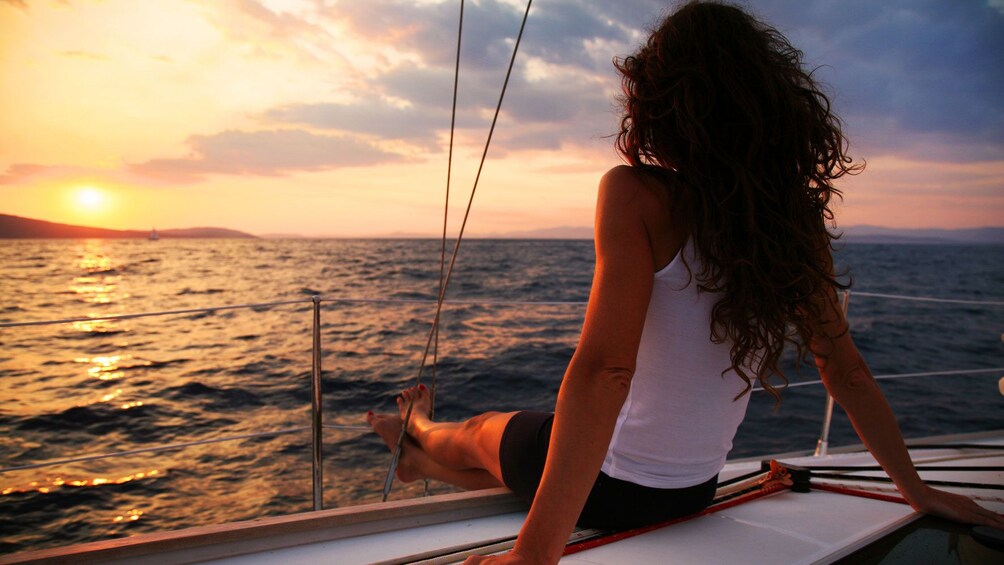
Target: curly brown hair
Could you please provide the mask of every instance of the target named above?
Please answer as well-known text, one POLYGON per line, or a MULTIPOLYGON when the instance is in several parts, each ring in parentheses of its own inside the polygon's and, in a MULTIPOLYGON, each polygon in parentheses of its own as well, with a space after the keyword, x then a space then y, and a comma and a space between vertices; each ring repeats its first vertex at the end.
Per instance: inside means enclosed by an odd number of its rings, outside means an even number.
POLYGON ((824 297, 850 285, 840 284, 832 269, 831 252, 836 235, 826 227, 834 219, 829 201, 840 193, 832 181, 862 168, 847 155, 847 142, 828 99, 809 73, 802 69, 802 54, 780 32, 731 5, 694 1, 665 18, 636 53, 614 63, 622 76, 624 113, 616 146, 630 165, 664 176, 685 207, 692 239, 704 266, 692 274, 700 291, 722 294, 712 310, 710 337, 717 343, 731 343, 731 367, 748 385, 737 398, 752 390, 752 376, 780 402, 780 392, 767 381, 772 374, 788 384, 779 363, 786 343, 794 345, 799 365, 807 359, 813 329, 825 313, 824 297))

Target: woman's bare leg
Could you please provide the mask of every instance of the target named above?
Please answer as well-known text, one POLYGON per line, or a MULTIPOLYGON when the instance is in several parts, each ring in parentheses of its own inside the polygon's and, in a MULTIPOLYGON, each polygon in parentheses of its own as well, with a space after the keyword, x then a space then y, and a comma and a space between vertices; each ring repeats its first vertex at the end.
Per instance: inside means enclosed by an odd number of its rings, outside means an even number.
POLYGON ((408 434, 432 461, 451 469, 482 469, 489 472, 499 483, 503 482, 499 458, 499 448, 506 425, 515 413, 488 412, 460 423, 434 422, 429 419, 431 400, 428 390, 422 385, 405 390, 398 398, 401 420, 405 419, 409 403, 414 403, 408 423, 408 434))
MULTIPOLYGON (((436 463, 416 444, 406 437, 396 471, 397 478, 406 483, 425 478, 433 479, 451 484, 467 490, 475 490, 504 486, 487 471, 480 469, 452 469, 436 463)), ((403 422, 398 415, 373 414, 371 411, 366 417, 367 421, 388 446, 391 451, 395 450, 403 422)))

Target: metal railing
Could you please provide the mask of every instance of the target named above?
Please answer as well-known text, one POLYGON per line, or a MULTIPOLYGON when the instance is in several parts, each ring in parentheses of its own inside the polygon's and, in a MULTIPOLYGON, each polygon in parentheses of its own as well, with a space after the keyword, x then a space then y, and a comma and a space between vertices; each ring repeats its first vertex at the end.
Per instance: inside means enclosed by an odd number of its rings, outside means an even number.
MULTIPOLYGON (((350 304, 423 304, 434 305, 438 301, 431 299, 382 299, 331 297, 315 295, 308 298, 282 301, 116 315, 19 322, 0 322, 0 329, 63 324, 87 321, 92 322, 178 315, 242 309, 255 309, 294 304, 311 304, 312 317, 311 418, 310 426, 305 426, 215 438, 95 455, 73 457, 15 466, 0 468, 0 473, 32 469, 70 463, 91 461, 137 454, 169 451, 194 446, 280 435, 311 431, 312 499, 314 510, 323 510, 323 429, 368 431, 369 426, 323 425, 322 387, 323 379, 321 336, 321 306, 323 302, 350 304)), ((451 300, 445 300, 444 305, 535 306, 586 306, 586 301, 451 300)), ((1004 301, 982 301, 896 295, 862 292, 855 292, 857 296, 916 301, 975 305, 1004 306, 1004 301)), ((877 375, 876 380, 932 376, 962 375, 1004 372, 1004 368, 982 368, 978 369, 957 369, 931 372, 877 375)), ((833 399, 828 394, 822 428, 815 452, 817 456, 826 455, 833 409, 833 399)), ((821 380, 792 383, 785 388, 792 388, 822 384, 821 380)), ((846 318, 851 291, 845 291, 842 301, 842 307, 846 318)), ((753 387, 754 392, 763 391, 761 387, 753 387)))
MULTIPOLYGON (((814 456, 818 457, 826 455, 828 451, 829 437, 832 422, 835 400, 831 394, 827 393, 821 432, 815 449, 814 456)), ((841 308, 844 319, 846 320, 848 315, 850 298, 850 290, 844 290, 842 294, 841 304, 841 308)))
MULTIPOLYGON (((296 433, 311 430, 312 502, 314 510, 323 510, 323 429, 369 431, 369 426, 333 425, 323 425, 321 322, 321 303, 366 304, 436 305, 437 301, 432 299, 388 299, 335 297, 315 295, 308 298, 269 302, 219 306, 100 316, 90 316, 18 322, 0 322, 0 329, 69 324, 83 322, 110 321, 204 313, 245 309, 266 309, 278 306, 298 304, 311 304, 312 317, 311 332, 312 339, 311 358, 311 410, 310 425, 284 429, 201 440, 94 455, 65 458, 36 463, 0 468, 0 473, 39 468, 71 463, 91 461, 138 454, 170 451, 195 446, 296 433)), ((584 306, 586 301, 459 300, 446 300, 443 305, 530 306, 584 306)))

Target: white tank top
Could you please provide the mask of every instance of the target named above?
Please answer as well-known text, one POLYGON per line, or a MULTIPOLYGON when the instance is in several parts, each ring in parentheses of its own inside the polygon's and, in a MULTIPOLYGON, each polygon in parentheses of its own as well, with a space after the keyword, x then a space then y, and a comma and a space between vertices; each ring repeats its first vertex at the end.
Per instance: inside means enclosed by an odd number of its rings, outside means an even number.
POLYGON ((737 429, 744 416, 750 394, 734 400, 745 387, 744 381, 733 371, 722 372, 731 366, 729 343, 715 344, 710 339, 711 309, 720 296, 712 293, 697 293, 697 281, 692 281, 681 257, 684 253, 693 272, 699 272, 702 265, 689 241, 667 266, 655 274, 654 285, 637 356, 637 366, 626 401, 620 412, 602 468, 603 472, 612 477, 655 488, 682 488, 703 483, 718 473, 723 467, 737 429))

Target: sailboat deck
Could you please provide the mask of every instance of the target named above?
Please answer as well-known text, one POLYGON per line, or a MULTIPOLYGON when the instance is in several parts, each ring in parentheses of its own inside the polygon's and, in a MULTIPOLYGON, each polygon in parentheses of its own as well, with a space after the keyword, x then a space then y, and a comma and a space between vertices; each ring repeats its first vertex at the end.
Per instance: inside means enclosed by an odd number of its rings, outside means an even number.
MULTIPOLYGON (((513 539, 525 518, 525 507, 503 488, 255 520, 242 523, 189 529, 2 557, 0 563, 45 562, 130 562, 242 564, 267 563, 448 563, 463 559, 464 551, 513 539)), ((602 564, 631 563, 827 563, 837 560, 917 519, 920 515, 904 504, 812 489, 808 494, 784 491, 640 535, 565 556, 561 563, 602 564)), ((923 443, 940 442, 945 448, 910 449, 915 463, 927 467, 989 467, 985 470, 922 470, 925 479, 1004 486, 1004 473, 989 468, 1004 466, 1004 449, 956 448, 949 443, 1004 447, 1004 430, 983 434, 929 439, 923 443)), ((788 464, 805 466, 834 465, 859 467, 876 464, 868 452, 857 450, 820 457, 802 456, 777 457, 788 464)), ((980 504, 999 512, 1004 511, 1001 491, 967 486, 948 489, 980 498, 980 504)), ((759 469, 759 461, 730 462, 720 476, 724 480, 759 469)), ((813 478, 813 484, 842 483, 853 489, 889 489, 889 484, 813 478)), ((885 476, 881 471, 855 471, 854 475, 885 476)))

